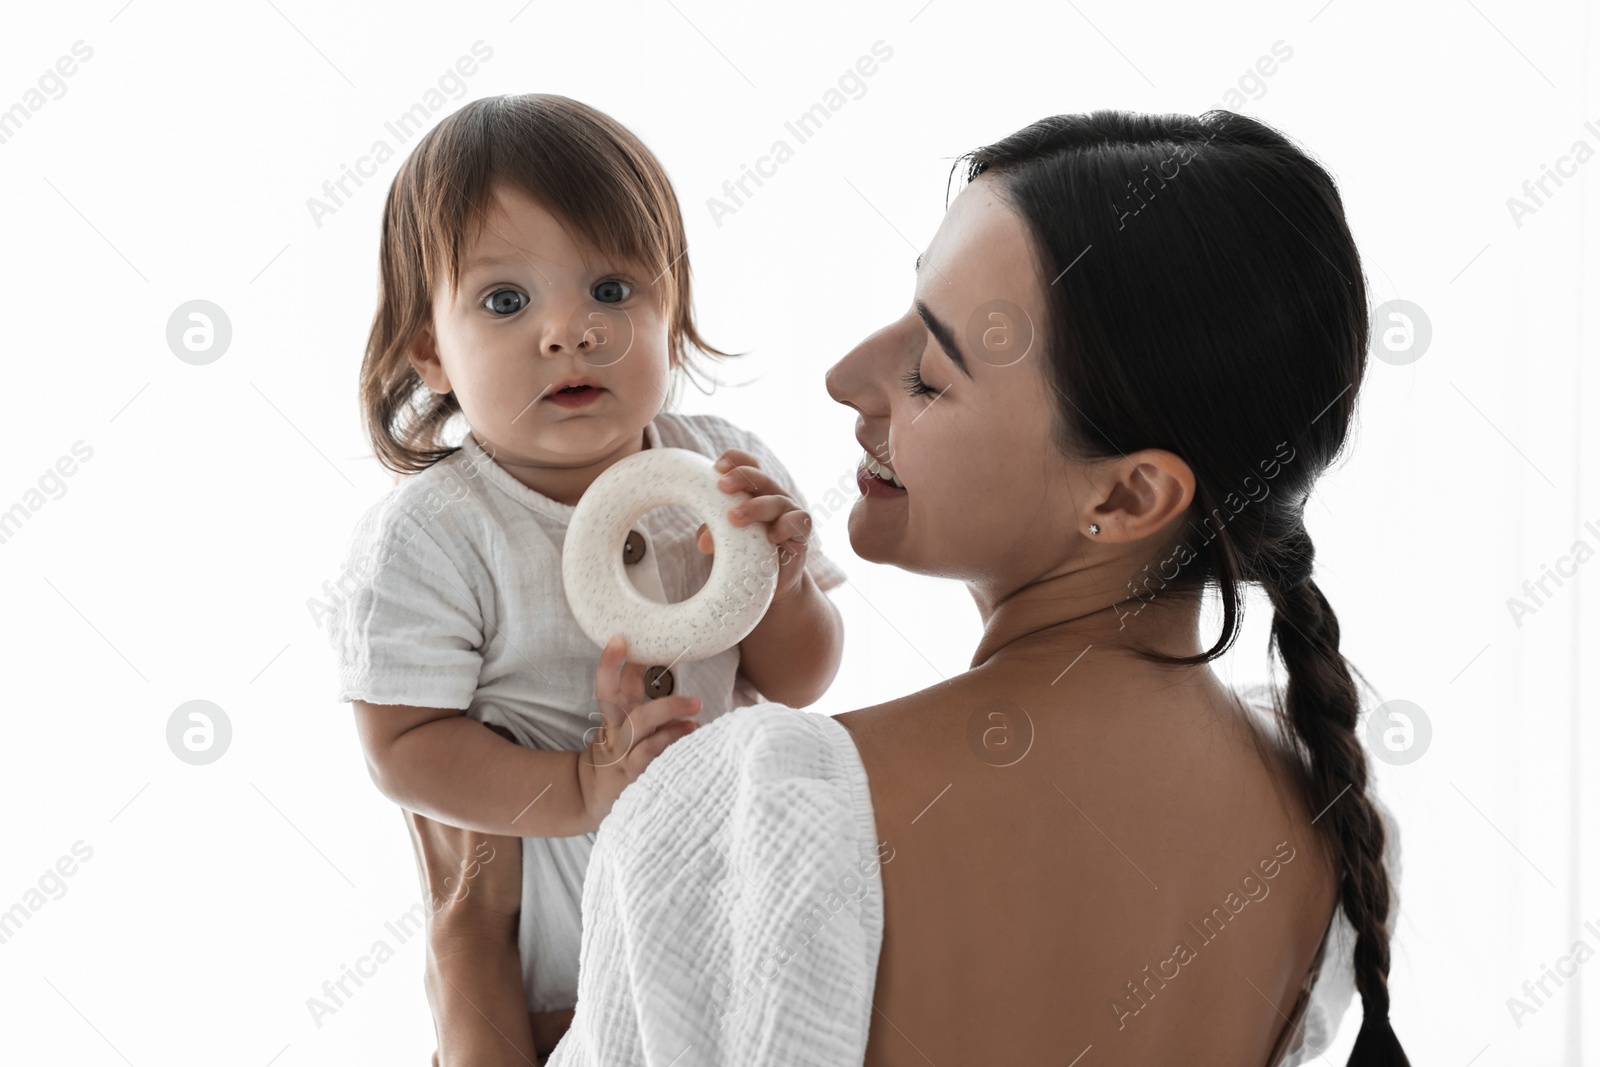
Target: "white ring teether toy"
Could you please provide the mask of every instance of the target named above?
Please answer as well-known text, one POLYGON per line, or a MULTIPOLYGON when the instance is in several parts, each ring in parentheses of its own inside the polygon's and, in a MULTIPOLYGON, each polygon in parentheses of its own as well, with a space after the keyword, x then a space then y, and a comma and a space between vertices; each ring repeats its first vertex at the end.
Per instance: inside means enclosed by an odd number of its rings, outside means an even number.
POLYGON ((585 634, 601 647, 615 633, 627 638, 630 661, 663 664, 706 659, 740 642, 755 628, 769 607, 777 586, 779 548, 768 540, 764 525, 735 526, 726 515, 730 507, 752 498, 750 493, 729 493, 718 487, 719 474, 708 457, 685 448, 657 447, 630 455, 604 471, 581 496, 568 525, 563 552, 563 583, 572 614, 585 634), (670 505, 685 507, 706 524, 714 543, 711 572, 704 586, 682 603, 663 603, 644 597, 627 577, 623 545, 636 521, 654 508, 670 505))

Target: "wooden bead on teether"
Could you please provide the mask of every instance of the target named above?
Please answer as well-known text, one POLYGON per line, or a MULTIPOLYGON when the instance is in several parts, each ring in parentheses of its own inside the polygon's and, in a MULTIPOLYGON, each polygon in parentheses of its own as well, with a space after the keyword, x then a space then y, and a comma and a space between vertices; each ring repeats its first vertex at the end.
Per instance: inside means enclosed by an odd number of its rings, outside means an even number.
POLYGON ((628 565, 636 564, 645 556, 646 544, 642 534, 636 530, 631 530, 625 540, 623 555, 624 563, 628 565))
POLYGON ((647 695, 653 699, 673 694, 675 686, 675 680, 671 670, 666 667, 657 665, 648 667, 644 673, 644 679, 647 695))

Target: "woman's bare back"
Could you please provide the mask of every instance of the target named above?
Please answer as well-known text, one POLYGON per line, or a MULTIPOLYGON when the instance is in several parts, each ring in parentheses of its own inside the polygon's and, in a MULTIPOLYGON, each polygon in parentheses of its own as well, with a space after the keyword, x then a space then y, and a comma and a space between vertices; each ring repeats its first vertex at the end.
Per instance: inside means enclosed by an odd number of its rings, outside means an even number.
POLYGON ((1265 1064, 1333 911, 1335 879, 1282 751, 1206 668, 1165 673, 1123 655, 1082 661, 1051 685, 1059 666, 1015 662, 976 670, 905 698, 838 716, 855 738, 870 780, 881 853, 886 916, 867 1066, 996 1062, 1024 1064, 1265 1064))

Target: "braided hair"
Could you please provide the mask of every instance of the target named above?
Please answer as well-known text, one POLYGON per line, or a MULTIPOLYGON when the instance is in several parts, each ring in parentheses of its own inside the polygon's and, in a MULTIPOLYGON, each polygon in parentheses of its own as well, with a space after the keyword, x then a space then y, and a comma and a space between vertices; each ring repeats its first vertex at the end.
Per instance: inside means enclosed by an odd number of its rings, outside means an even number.
POLYGON ((1223 109, 1196 116, 1102 110, 1045 118, 956 160, 967 181, 992 174, 999 194, 1027 225, 1047 292, 1046 377, 1059 396, 1053 425, 1063 454, 1095 459, 1160 447, 1185 458, 1196 478, 1195 496, 1172 577, 1161 567, 1162 590, 1195 594, 1214 587, 1222 607, 1222 632, 1211 649, 1191 658, 1142 653, 1173 665, 1211 662, 1229 649, 1239 635, 1246 584, 1260 585, 1273 607, 1271 642, 1288 675, 1274 702, 1278 728, 1302 758, 1301 787, 1342 876, 1337 899, 1356 934, 1354 969, 1364 1015, 1349 1067, 1405 1067, 1409 1063, 1389 1022, 1390 917, 1394 901, 1384 856, 1385 828, 1369 789, 1367 758, 1356 733, 1361 698, 1341 650, 1338 617, 1313 577, 1314 548, 1303 518, 1312 485, 1344 446, 1366 364, 1370 315, 1361 263, 1334 182, 1324 169, 1276 129, 1223 109))

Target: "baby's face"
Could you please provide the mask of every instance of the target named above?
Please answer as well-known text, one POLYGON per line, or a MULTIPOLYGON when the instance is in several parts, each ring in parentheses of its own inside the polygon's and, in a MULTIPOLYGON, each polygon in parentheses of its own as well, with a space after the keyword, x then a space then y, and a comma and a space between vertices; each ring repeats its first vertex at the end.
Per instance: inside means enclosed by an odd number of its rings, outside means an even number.
POLYGON ((553 214, 520 191, 498 186, 480 233, 464 251, 463 274, 453 299, 442 282, 433 296, 433 338, 420 340, 412 361, 431 389, 454 392, 478 442, 507 468, 584 468, 638 448, 644 428, 660 410, 669 388, 668 333, 655 286, 639 265, 607 258, 579 235, 569 234, 553 214), (582 378, 592 386, 578 394, 561 393, 563 384, 582 378))

